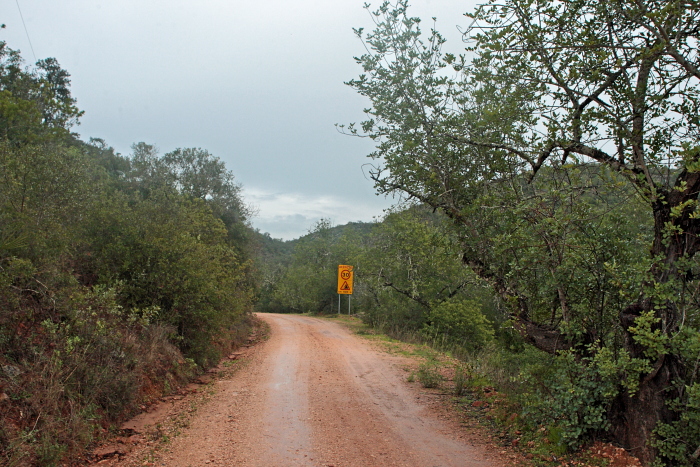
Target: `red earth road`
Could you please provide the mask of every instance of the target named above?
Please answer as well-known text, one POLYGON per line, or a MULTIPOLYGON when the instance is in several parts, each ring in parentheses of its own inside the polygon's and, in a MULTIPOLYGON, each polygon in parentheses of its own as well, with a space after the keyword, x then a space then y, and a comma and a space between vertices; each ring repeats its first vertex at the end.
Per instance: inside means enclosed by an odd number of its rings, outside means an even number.
POLYGON ((405 376, 390 355, 372 349, 370 345, 336 322, 303 316, 259 314, 271 327, 271 338, 250 354, 252 361, 228 380, 217 382, 217 390, 211 401, 199 409, 187 430, 173 440, 168 450, 157 456, 156 465, 179 467, 211 465, 232 466, 329 466, 340 467, 393 466, 448 467, 502 467, 503 463, 483 448, 469 445, 458 431, 439 420, 424 406, 405 382, 405 376))

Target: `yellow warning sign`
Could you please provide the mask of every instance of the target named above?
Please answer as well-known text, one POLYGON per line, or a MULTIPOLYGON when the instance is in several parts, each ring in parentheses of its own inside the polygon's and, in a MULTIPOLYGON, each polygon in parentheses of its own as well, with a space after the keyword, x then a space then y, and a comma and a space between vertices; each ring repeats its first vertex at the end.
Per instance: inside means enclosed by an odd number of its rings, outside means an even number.
POLYGON ((337 294, 353 294, 353 266, 347 265, 338 265, 338 277, 337 294))

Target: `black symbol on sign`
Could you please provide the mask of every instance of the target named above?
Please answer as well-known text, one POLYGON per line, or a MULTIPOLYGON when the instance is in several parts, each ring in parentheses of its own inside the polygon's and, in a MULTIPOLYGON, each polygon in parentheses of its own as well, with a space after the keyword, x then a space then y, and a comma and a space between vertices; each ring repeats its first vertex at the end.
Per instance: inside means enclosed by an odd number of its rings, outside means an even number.
POLYGON ((347 280, 351 277, 351 274, 349 270, 343 270, 340 275, 342 279, 347 280))
POLYGON ((346 281, 341 285, 340 290, 350 290, 350 287, 347 281, 346 281))

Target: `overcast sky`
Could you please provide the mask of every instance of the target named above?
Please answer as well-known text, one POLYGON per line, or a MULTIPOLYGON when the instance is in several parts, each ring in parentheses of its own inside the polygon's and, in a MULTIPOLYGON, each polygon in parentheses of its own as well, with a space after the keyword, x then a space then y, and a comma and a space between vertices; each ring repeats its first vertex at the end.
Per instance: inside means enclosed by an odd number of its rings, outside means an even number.
MULTIPOLYGON (((142 141, 156 145, 163 154, 179 147, 200 147, 221 158, 243 186, 245 201, 259 211, 251 224, 276 238, 291 239, 305 234, 319 218, 330 218, 334 224, 372 220, 393 202, 375 195, 372 183, 362 171, 373 145, 367 140, 340 135, 333 124, 361 121, 367 102, 342 82, 355 78, 361 70, 352 58, 363 53, 363 45, 353 34, 352 27, 373 27, 361 0, 2 0, 0 39, 20 50, 27 63, 53 56, 72 76, 72 92, 85 114, 76 130, 83 138, 100 137, 122 154, 129 154, 131 143, 142 141), (25 21, 31 47, 21 20, 20 8, 25 21)), ((449 39, 445 50, 461 51, 457 26, 468 22, 461 14, 472 9, 473 0, 414 0, 411 14, 427 20, 436 15, 439 30, 449 39)))

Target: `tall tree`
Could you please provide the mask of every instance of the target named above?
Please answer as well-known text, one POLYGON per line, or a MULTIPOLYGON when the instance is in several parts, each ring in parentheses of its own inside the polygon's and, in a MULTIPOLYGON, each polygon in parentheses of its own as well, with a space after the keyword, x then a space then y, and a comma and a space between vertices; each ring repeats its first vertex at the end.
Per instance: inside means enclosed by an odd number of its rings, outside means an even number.
POLYGON ((49 58, 38 61, 35 68, 26 68, 19 51, 10 49, 4 41, 0 41, 0 136, 7 138, 16 143, 35 143, 57 135, 67 136, 69 129, 76 124, 83 113, 76 107, 76 99, 71 95, 69 73, 61 67, 55 58, 49 58))
MULTIPOLYGON (((621 2, 522 0, 493 1, 469 15, 472 22, 465 36, 475 59, 442 53, 443 38, 435 30, 423 41, 418 20, 407 15, 407 2, 400 0, 393 4, 386 2, 373 15, 377 27, 370 35, 358 30, 369 51, 357 59, 365 73, 348 83, 372 101, 368 120, 349 132, 366 134, 378 142, 374 178, 379 192, 401 192, 444 211, 461 228, 463 261, 489 282, 511 307, 512 317, 527 340, 545 351, 574 353, 580 365, 607 354, 602 349, 613 349, 619 392, 599 404, 606 404, 610 430, 621 443, 650 464, 660 447, 665 456, 663 433, 668 426, 679 427, 679 415, 667 401, 682 404, 698 394, 695 346, 699 320, 695 255, 700 247, 698 209, 700 186, 698 26, 700 11, 695 1, 621 2), (647 243, 648 255, 640 255, 641 245, 647 243)), ((688 442, 677 457, 686 461, 697 447, 688 442)))
POLYGON ((412 206, 405 210, 394 209, 371 231, 362 256, 362 266, 357 277, 359 297, 363 306, 363 319, 374 325, 394 334, 421 331, 432 337, 440 336, 443 340, 457 341, 464 347, 475 348, 484 345, 481 332, 487 322, 483 313, 489 301, 482 301, 483 295, 474 274, 461 264, 457 239, 450 224, 444 215, 433 212, 425 206, 412 206), (477 317, 475 321, 466 319, 467 307, 477 317), (466 300, 471 300, 474 306, 468 307, 462 306, 466 300), (451 317, 443 311, 452 308, 451 317))
POLYGON ((142 142, 132 144, 131 171, 128 177, 133 181, 132 185, 146 195, 152 190, 167 188, 188 197, 204 200, 211 208, 213 213, 223 221, 229 233, 229 239, 240 248, 249 241, 249 230, 247 223, 250 213, 241 196, 241 186, 236 181, 232 172, 226 168, 224 162, 207 151, 199 148, 179 148, 160 157, 158 147, 142 142))
POLYGON ((468 284, 472 275, 458 264, 458 256, 454 251, 454 238, 442 222, 442 217, 434 216, 423 207, 415 206, 405 210, 398 210, 387 215, 382 222, 376 226, 371 235, 371 245, 366 252, 365 266, 362 272, 365 281, 370 282, 375 288, 388 289, 407 298, 426 310, 454 296, 468 284))

